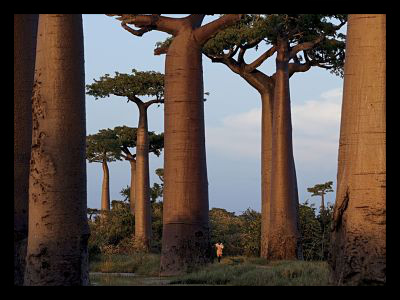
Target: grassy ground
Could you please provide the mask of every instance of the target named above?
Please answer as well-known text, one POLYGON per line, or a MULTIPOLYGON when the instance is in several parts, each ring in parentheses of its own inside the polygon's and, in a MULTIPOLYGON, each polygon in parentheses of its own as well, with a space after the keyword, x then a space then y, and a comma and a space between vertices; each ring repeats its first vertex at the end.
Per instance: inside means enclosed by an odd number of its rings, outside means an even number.
POLYGON ((282 286, 309 286, 328 285, 328 268, 326 262, 292 261, 284 261, 270 262, 261 258, 233 257, 226 257, 221 260, 221 264, 216 262, 189 274, 175 277, 158 277, 160 257, 154 254, 137 254, 133 255, 113 255, 108 257, 104 257, 96 261, 92 261, 90 267, 92 285, 206 285, 271 286, 279 285, 282 286), (114 274, 96 274, 92 272, 115 273, 135 273, 133 274, 122 274, 118 276, 114 274))
POLYGON ((90 262, 90 272, 115 273, 135 273, 136 275, 155 276, 159 276, 160 255, 156 254, 140 253, 129 255, 114 255, 102 256, 90 262))
POLYGON ((242 257, 230 258, 229 257, 222 260, 220 264, 215 263, 206 267, 201 270, 185 275, 171 281, 171 284, 179 283, 196 284, 223 285, 250 286, 309 286, 328 285, 328 268, 326 262, 290 261, 269 262, 264 259, 258 258, 246 258, 242 257))

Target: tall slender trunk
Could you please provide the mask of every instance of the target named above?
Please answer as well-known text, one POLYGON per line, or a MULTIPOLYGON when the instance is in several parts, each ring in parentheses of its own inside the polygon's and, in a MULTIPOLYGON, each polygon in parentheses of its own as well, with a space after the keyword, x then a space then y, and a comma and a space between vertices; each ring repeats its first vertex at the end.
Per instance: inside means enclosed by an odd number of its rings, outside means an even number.
POLYGON ((102 163, 103 175, 102 189, 101 204, 101 210, 106 211, 110 211, 110 198, 109 179, 109 170, 108 165, 106 159, 104 159, 102 163))
POLYGON ((272 139, 272 160, 271 181, 270 208, 269 239, 267 243, 267 248, 268 258, 273 259, 296 259, 301 256, 301 252, 298 213, 298 199, 293 154, 291 117, 288 67, 289 57, 288 53, 287 40, 282 39, 278 42, 276 64, 277 69, 276 73, 274 99, 272 139))
POLYGON ((133 158, 129 160, 131 168, 131 175, 130 194, 130 198, 129 196, 130 202, 130 210, 133 216, 134 214, 135 216, 135 195, 136 177, 136 160, 133 158))
POLYGON ((85 285, 89 284, 87 243, 89 232, 87 220, 86 163, 85 83, 82 20, 81 14, 40 14, 39 19, 34 93, 33 98, 33 128, 29 188, 29 230, 27 250, 27 261, 24 285, 85 285))
POLYGON ((322 192, 321 197, 321 204, 320 209, 321 211, 325 210, 324 198, 324 194, 322 192))
POLYGON ((14 14, 14 285, 23 285, 24 275, 26 250, 26 246, 28 234, 29 171, 29 163, 31 150, 32 134, 32 109, 31 100, 34 75, 36 45, 38 14, 14 14))
POLYGON ((184 28, 174 39, 170 46, 166 57, 165 78, 165 117, 164 121, 165 135, 164 162, 165 173, 162 250, 160 271, 162 275, 170 275, 190 271, 193 267, 206 264, 211 261, 211 247, 209 233, 208 213, 209 209, 205 142, 202 63, 202 56, 201 47, 195 39, 191 28, 184 28))
POLYGON ((331 237, 331 246, 329 260, 332 282, 341 285, 361 285, 382 284, 386 283, 386 111, 386 16, 382 14, 350 14, 348 21, 345 70, 338 164, 338 184, 331 237))
POLYGON ((265 93, 261 95, 262 105, 261 136, 261 217, 261 246, 260 257, 267 257, 268 228, 270 217, 270 203, 271 175, 272 153, 272 114, 273 94, 273 90, 269 93, 265 93))
POLYGON ((148 132, 147 109, 144 104, 139 104, 139 122, 137 131, 136 152, 135 202, 135 246, 139 249, 146 251, 150 250, 151 226, 150 188, 149 179, 149 149, 148 132))

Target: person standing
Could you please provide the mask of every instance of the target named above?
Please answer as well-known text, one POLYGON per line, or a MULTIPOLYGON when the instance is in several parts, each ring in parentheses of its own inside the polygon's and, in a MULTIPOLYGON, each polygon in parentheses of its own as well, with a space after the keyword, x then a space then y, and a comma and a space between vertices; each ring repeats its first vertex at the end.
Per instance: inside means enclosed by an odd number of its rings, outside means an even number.
POLYGON ((217 251, 217 255, 218 261, 219 263, 222 257, 222 253, 224 246, 222 243, 217 243, 215 244, 217 251))

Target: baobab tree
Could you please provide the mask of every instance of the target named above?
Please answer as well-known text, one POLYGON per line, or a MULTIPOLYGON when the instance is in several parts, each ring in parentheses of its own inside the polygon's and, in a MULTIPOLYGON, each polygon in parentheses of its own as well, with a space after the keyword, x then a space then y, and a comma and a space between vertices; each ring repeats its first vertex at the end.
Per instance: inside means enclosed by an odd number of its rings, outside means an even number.
POLYGON ((23 285, 25 263, 27 236, 28 238, 28 209, 29 195, 28 191, 29 183, 29 163, 31 150, 32 132, 32 109, 31 100, 34 75, 38 14, 14 14, 14 285, 23 285))
POLYGON ((135 197, 135 247, 144 251, 148 251, 150 246, 151 230, 150 184, 149 181, 149 140, 147 111, 150 106, 154 104, 160 104, 164 102, 164 75, 155 71, 141 72, 133 69, 131 74, 127 74, 116 72, 115 77, 111 77, 107 74, 103 76, 98 80, 94 80, 94 83, 87 85, 87 94, 95 96, 95 99, 102 98, 107 98, 112 95, 123 97, 136 104, 139 111, 139 120, 136 135, 136 144, 135 183, 134 187, 135 197), (156 98, 145 102, 137 96, 151 96, 156 98))
POLYGON ((32 148, 31 153, 29 187, 29 227, 24 285, 85 285, 89 284, 87 243, 89 235, 89 229, 87 221, 87 205, 85 151, 86 126, 85 119, 85 87, 82 18, 82 14, 40 14, 39 19, 34 83, 32 100, 33 120, 32 148))
POLYGON ((118 16, 124 29, 136 36, 141 36, 148 31, 157 30, 171 34, 174 38, 166 54, 165 69, 165 87, 164 120, 165 135, 164 162, 165 176, 163 222, 163 234, 160 275, 171 275, 185 272, 196 266, 205 264, 211 261, 211 247, 209 234, 208 209, 208 186, 206 162, 204 123, 204 93, 202 71, 202 47, 207 41, 220 30, 240 20, 242 14, 228 14, 202 26, 201 25, 206 14, 194 14, 181 18, 172 18, 155 14, 109 14, 109 16, 118 16), (133 24, 137 29, 128 26, 133 24))
POLYGON ((344 285, 361 285, 382 284, 386 283, 386 14, 350 14, 348 22, 343 97, 340 133, 336 200, 334 210, 329 263, 331 268, 331 279, 335 284, 344 285))
MULTIPOLYGON (((214 62, 224 64, 232 71, 240 76, 260 93, 262 109, 261 168, 262 222, 261 256, 276 259, 301 258, 301 247, 299 243, 298 214, 298 201, 297 182, 292 148, 291 133, 290 101, 289 94, 289 78, 299 72, 305 72, 316 66, 327 69, 339 76, 342 72, 344 53, 344 35, 338 32, 346 21, 346 15, 333 15, 301 14, 297 15, 277 14, 272 15, 248 15, 239 22, 221 31, 206 43, 203 48, 203 53, 214 62), (251 63, 245 63, 245 52, 250 49, 257 49, 264 40, 271 46, 251 63), (282 53, 276 59, 276 72, 270 76, 258 69, 265 61, 277 53, 282 53), (277 240, 271 244, 271 234, 278 238, 288 235, 287 242, 282 243, 277 240), (329 18, 335 18, 339 24, 335 26, 329 18), (273 141, 275 141, 275 156, 273 159, 273 141), (284 243, 291 243, 293 246, 284 246, 284 243), (303 57, 298 55, 299 51, 303 51, 303 57), (275 182, 273 186, 270 178, 274 178, 275 182), (275 119, 282 123, 272 123, 275 119), (278 89, 278 82, 283 90, 278 89), (284 230, 290 231, 283 235, 284 230), (274 243, 281 246, 272 246, 274 243)), ((158 43, 157 54, 165 53, 174 39, 169 37, 164 43, 158 43)))
POLYGON ((108 162, 112 162, 118 160, 122 160, 121 155, 121 148, 116 135, 114 131, 110 129, 101 129, 98 133, 87 136, 86 141, 86 158, 90 163, 95 162, 102 164, 103 173, 103 177, 101 199, 101 209, 103 212, 110 211, 110 202, 109 173, 108 162))
POLYGON ((328 212, 325 210, 324 195, 329 192, 333 192, 332 186, 333 182, 332 181, 328 181, 323 184, 317 184, 312 187, 306 189, 309 193, 310 192, 312 197, 315 196, 321 196, 320 215, 321 225, 322 229, 321 250, 321 257, 325 257, 325 244, 326 230, 325 230, 328 219, 327 218, 328 212))
MULTIPOLYGON (((135 216, 135 198, 136 158, 136 154, 129 148, 135 148, 136 146, 137 128, 134 128, 126 126, 118 126, 113 129, 118 140, 120 146, 121 152, 121 156, 127 161, 129 161, 131 168, 131 175, 130 186, 128 186, 127 190, 124 188, 122 193, 129 200, 131 213, 135 216)), ((157 157, 160 155, 164 145, 164 137, 163 133, 157 134, 151 131, 148 132, 149 136, 148 138, 149 142, 149 153, 154 153, 157 157)))
POLYGON ((329 192, 333 192, 332 186, 333 182, 332 181, 328 181, 323 184, 317 184, 312 187, 306 189, 310 193, 312 193, 311 196, 321 196, 321 202, 320 209, 323 210, 325 209, 324 196, 325 194, 329 192))

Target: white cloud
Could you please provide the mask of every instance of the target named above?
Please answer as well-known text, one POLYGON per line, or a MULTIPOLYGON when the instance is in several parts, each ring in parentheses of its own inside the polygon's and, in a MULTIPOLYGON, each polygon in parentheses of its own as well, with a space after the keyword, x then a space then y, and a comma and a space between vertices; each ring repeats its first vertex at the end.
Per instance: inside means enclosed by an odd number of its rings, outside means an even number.
MULTIPOLYGON (((342 88, 337 88, 325 92, 320 95, 319 99, 307 101, 301 104, 292 104, 292 114, 293 136, 294 152, 296 163, 305 164, 315 167, 320 165, 329 161, 335 165, 337 161, 338 142, 339 136, 342 93, 342 88)), ((261 108, 256 108, 249 111, 225 117, 221 122, 220 126, 206 128, 206 144, 209 152, 218 152, 219 154, 228 155, 232 158, 241 159, 251 156, 258 159, 260 157, 261 137, 261 108)))

